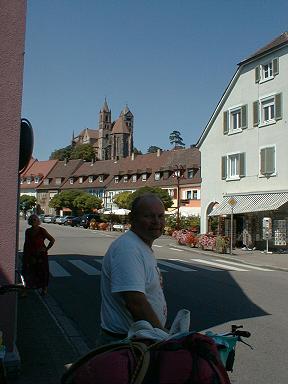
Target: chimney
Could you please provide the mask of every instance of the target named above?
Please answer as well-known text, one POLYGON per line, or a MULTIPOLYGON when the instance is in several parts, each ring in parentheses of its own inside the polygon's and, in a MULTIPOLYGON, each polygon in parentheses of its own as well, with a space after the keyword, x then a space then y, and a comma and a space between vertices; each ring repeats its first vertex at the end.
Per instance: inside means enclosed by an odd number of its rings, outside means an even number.
POLYGON ((160 157, 161 153, 161 149, 159 147, 157 150, 157 157, 160 157))
POLYGON ((65 156, 64 162, 64 166, 66 166, 68 162, 67 156, 66 158, 65 156))
POLYGON ((91 162, 91 166, 93 166, 95 161, 95 157, 93 155, 91 162))
POLYGON ((133 151, 131 155, 131 160, 134 161, 135 157, 135 153, 133 151))

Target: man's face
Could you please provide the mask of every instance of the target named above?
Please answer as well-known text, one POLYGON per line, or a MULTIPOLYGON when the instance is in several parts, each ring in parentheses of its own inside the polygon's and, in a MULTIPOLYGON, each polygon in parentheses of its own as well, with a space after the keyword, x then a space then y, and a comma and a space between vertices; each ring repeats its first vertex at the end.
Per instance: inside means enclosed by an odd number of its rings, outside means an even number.
POLYGON ((146 198, 139 202, 139 206, 137 207, 137 211, 135 215, 132 220, 131 229, 145 242, 149 245, 152 245, 153 241, 162 235, 164 229, 165 223, 165 210, 163 205, 161 201, 155 198, 146 198))

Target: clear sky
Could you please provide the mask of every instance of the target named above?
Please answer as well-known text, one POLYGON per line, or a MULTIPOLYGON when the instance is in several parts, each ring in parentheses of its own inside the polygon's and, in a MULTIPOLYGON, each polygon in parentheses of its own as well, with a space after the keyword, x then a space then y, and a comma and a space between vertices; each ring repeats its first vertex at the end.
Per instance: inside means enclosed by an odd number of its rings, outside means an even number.
POLYGON ((151 144, 170 150, 169 134, 174 130, 180 131, 186 147, 196 143, 225 89, 237 68, 238 63, 288 29, 288 0, 87 0, 28 0, 26 36, 22 116, 30 120, 34 130, 34 156, 40 160, 47 160, 53 150, 70 145, 73 131, 76 135, 84 128, 98 129, 98 115, 106 96, 112 115, 112 119, 116 120, 126 104, 134 115, 134 146, 145 154, 151 144))

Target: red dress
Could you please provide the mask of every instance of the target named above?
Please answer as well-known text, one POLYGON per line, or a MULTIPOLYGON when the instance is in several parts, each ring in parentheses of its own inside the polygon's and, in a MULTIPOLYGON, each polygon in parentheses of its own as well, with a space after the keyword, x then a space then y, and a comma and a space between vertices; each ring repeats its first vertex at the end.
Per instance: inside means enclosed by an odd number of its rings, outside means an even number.
POLYGON ((28 228, 25 233, 25 240, 23 254, 23 258, 22 271, 26 284, 27 288, 44 288, 48 286, 49 276, 49 272, 48 255, 45 244, 46 234, 46 230, 39 226, 37 231, 33 231, 32 228, 28 228))

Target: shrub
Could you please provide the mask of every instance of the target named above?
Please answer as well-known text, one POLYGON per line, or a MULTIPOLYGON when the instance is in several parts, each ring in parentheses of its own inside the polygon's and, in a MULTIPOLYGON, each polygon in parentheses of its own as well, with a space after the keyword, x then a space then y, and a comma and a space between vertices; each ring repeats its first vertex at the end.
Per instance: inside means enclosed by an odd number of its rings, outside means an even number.
POLYGON ((107 230, 108 226, 109 228, 109 223, 105 222, 102 222, 98 224, 98 229, 101 230, 105 230, 103 231, 107 230))
POLYGON ((182 230, 178 230, 180 231, 175 231, 172 233, 172 237, 176 239, 178 243, 178 244, 191 246, 195 247, 197 245, 198 241, 198 239, 192 231, 182 230))
POLYGON ((199 246, 203 249, 215 249, 216 240, 216 236, 211 233, 212 232, 205 234, 199 236, 199 246))

